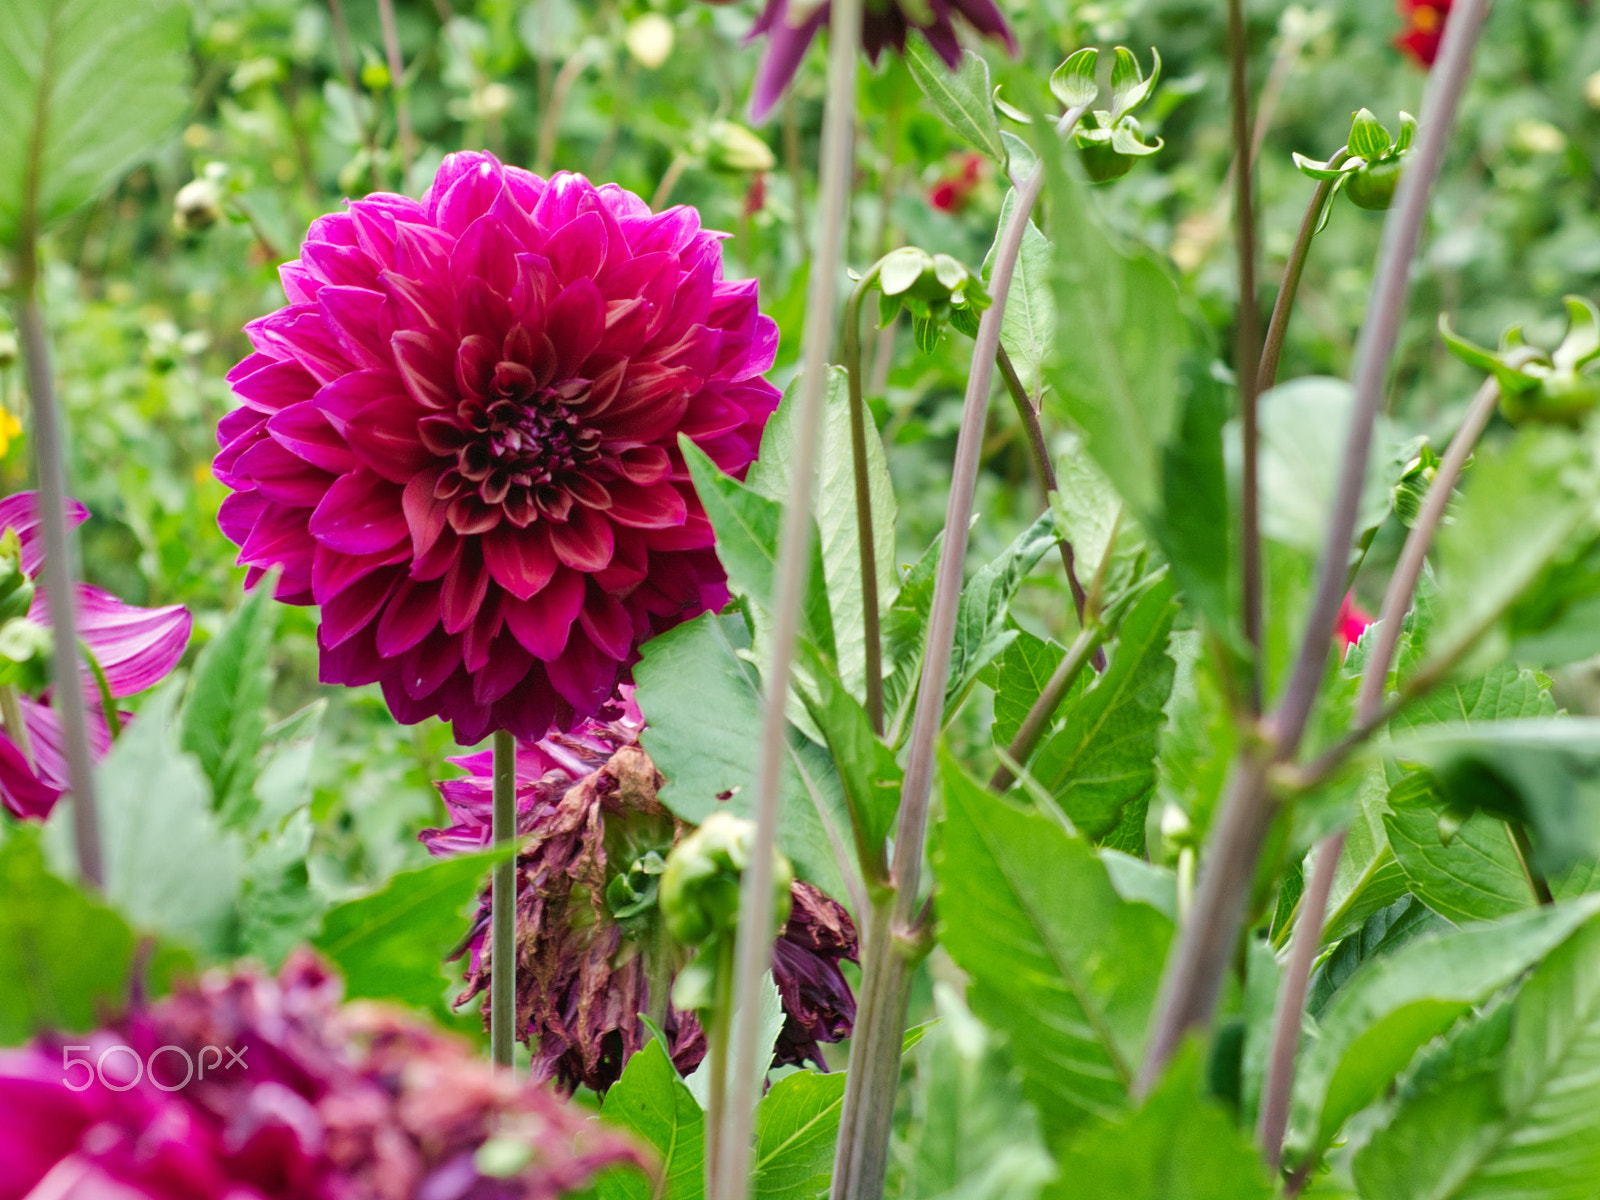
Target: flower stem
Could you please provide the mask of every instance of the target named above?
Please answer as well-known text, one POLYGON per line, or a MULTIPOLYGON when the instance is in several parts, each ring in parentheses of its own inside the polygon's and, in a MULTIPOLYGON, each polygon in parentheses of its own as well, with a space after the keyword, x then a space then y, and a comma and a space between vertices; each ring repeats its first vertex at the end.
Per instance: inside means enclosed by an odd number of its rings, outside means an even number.
POLYGON ((868 471, 865 405, 863 391, 859 310, 865 295, 879 276, 879 261, 858 282, 847 301, 844 314, 843 352, 848 378, 852 452, 862 592, 865 645, 865 691, 867 712, 875 733, 882 737, 884 725, 880 622, 874 527, 868 471))
POLYGON ((390 80, 396 110, 397 138, 402 167, 400 189, 403 193, 408 185, 412 161, 413 145, 410 117, 408 87, 404 79, 404 67, 395 18, 393 0, 377 0, 390 80))
POLYGON ((93 763, 86 709, 78 666, 73 545, 67 516, 63 434, 50 365, 48 339, 36 296, 37 276, 33 230, 25 229, 18 258, 19 322, 31 399, 40 496, 40 513, 45 545, 43 571, 54 638, 56 687, 53 698, 60 716, 69 768, 77 859, 82 878, 96 890, 104 887, 105 875, 93 775, 93 763))
POLYGON ((708 1034, 708 1063, 709 1079, 705 1150, 706 1192, 708 1197, 719 1193, 717 1175, 723 1160, 719 1139, 726 1134, 726 1116, 728 1103, 730 1027, 734 1024, 734 1013, 731 1009, 735 964, 734 939, 724 936, 718 939, 716 977, 708 1034))
MULTIPOLYGON (((565 61, 555 77, 548 105, 541 121, 534 168, 536 174, 547 176, 550 172, 554 159, 562 114, 573 87, 588 64, 588 55, 581 49, 565 61)), ((677 168, 677 174, 670 177, 673 185, 688 162, 680 156, 671 165, 677 168)), ((671 187, 665 177, 660 185, 665 194, 670 194, 671 187)), ((662 194, 659 202, 653 202, 652 207, 658 209, 666 200, 662 194)))
MULTIPOLYGON (((516 1015, 516 948, 515 939, 516 881, 516 856, 514 851, 493 867, 491 891, 491 1059, 498 1067, 509 1069, 513 1061, 516 1015)), ((516 840, 515 740, 510 732, 498 729, 493 736, 493 792, 492 841, 501 850, 516 840)))
MULTIPOLYGON (((1276 299, 1262 350, 1256 388, 1258 393, 1268 391, 1275 385, 1288 327, 1313 240, 1334 186, 1334 180, 1318 181, 1308 206, 1289 257, 1276 299)), ((1342 147, 1327 164, 1331 168, 1343 162, 1349 153, 1342 147)))
MULTIPOLYGON (((818 227, 809 281, 789 493, 780 534, 772 604, 772 656, 764 675, 766 697, 754 800, 756 831, 750 862, 742 877, 735 969, 735 1055, 740 1062, 753 1062, 759 1054, 759 993, 770 962, 773 933, 773 860, 781 796, 782 767, 788 750, 786 707, 809 559, 815 462, 830 350, 834 334, 838 281, 843 259, 853 172, 857 61, 862 19, 862 0, 832 0, 827 95, 820 152, 818 227)), ((754 1072, 743 1072, 732 1081, 727 1109, 720 1115, 716 1166, 707 1200, 744 1200, 747 1194, 755 1096, 754 1072)))
POLYGON ((1257 386, 1260 352, 1256 284, 1256 241, 1253 186, 1254 178, 1248 88, 1248 40, 1243 17, 1242 0, 1228 0, 1232 128, 1236 151, 1234 178, 1239 299, 1236 325, 1235 370, 1238 383, 1242 433, 1242 538, 1243 614, 1245 638, 1254 651, 1249 690, 1252 711, 1259 712, 1261 703, 1262 580, 1258 474, 1257 386))
POLYGON ((1447 24, 1440 57, 1432 73, 1419 136, 1385 227, 1383 244, 1356 356, 1355 398, 1334 508, 1320 562, 1312 607, 1290 680, 1277 710, 1264 729, 1266 745, 1250 745, 1235 762, 1231 782, 1209 842, 1210 854, 1202 866, 1193 916, 1178 935, 1164 975, 1155 1021, 1136 1085, 1142 1094, 1154 1084, 1187 1031, 1210 1021, 1222 979, 1235 948, 1256 866, 1277 805, 1268 788, 1268 758, 1290 760, 1298 748, 1323 675, 1339 603, 1346 589, 1349 549, 1354 532, 1374 427, 1409 290, 1410 270, 1459 101, 1470 73, 1472 55, 1487 13, 1489 0, 1461 0, 1447 24))

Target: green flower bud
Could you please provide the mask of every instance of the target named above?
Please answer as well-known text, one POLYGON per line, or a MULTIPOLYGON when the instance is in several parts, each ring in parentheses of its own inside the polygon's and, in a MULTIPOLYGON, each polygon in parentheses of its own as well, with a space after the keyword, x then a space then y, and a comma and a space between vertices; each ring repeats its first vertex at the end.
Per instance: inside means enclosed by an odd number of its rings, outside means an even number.
MULTIPOLYGON (((733 930, 738 920, 740 879, 749 859, 755 835, 755 823, 718 811, 672 849, 659 882, 659 905, 670 935, 681 944, 695 947, 733 930)), ((774 933, 788 920, 793 871, 786 858, 774 850, 773 877, 774 933)))
POLYGON ((926 352, 933 349, 946 321, 969 334, 975 333, 978 314, 992 303, 979 278, 959 261, 944 253, 931 254, 916 247, 902 247, 885 256, 876 266, 880 294, 880 326, 886 326, 903 307, 911 313, 916 343, 926 352))
POLYGON ((1440 331, 1450 351, 1467 363, 1495 376, 1502 390, 1501 412, 1513 424, 1529 420, 1574 425, 1600 403, 1600 309, 1584 298, 1570 295, 1564 298, 1569 314, 1569 329, 1555 350, 1545 351, 1524 342, 1520 326, 1513 325, 1503 333, 1498 351, 1491 352, 1453 333, 1445 314, 1440 316, 1440 331))
MULTIPOLYGON (((1368 109, 1355 112, 1347 145, 1326 162, 1318 162, 1297 153, 1292 158, 1303 174, 1320 181, 1333 181, 1337 190, 1343 190, 1353 204, 1366 210, 1381 211, 1390 208, 1404 165, 1403 161, 1415 137, 1416 122, 1408 113, 1400 112, 1400 134, 1392 140, 1387 130, 1368 109)), ((1326 224, 1327 212, 1325 208, 1318 231, 1326 224)))
POLYGON ((1393 158, 1368 165, 1350 174, 1345 181, 1344 193, 1358 207, 1372 211, 1385 211, 1390 207, 1402 172, 1402 164, 1398 158, 1393 158))
POLYGON ((620 873, 611 880, 606 889, 606 901, 614 917, 620 921, 642 915, 656 904, 660 877, 665 869, 665 861, 659 852, 652 850, 634 860, 627 870, 620 873))
MULTIPOLYGON (((1088 112, 1072 133, 1085 171, 1092 182, 1107 182, 1127 174, 1137 159, 1156 153, 1164 143, 1159 137, 1147 143, 1141 126, 1132 114, 1151 96, 1161 72, 1161 56, 1153 49, 1152 72, 1145 77, 1134 55, 1124 47, 1116 47, 1111 79, 1112 108, 1088 112)), ((1087 102, 1097 94, 1093 77, 1095 62, 1092 52, 1081 51, 1065 62, 1052 77, 1051 88, 1057 98, 1070 105, 1087 102)))
POLYGON ((715 120, 707 127, 707 160, 713 167, 733 171, 757 173, 771 170, 776 164, 775 156, 765 141, 745 126, 726 120, 715 120))

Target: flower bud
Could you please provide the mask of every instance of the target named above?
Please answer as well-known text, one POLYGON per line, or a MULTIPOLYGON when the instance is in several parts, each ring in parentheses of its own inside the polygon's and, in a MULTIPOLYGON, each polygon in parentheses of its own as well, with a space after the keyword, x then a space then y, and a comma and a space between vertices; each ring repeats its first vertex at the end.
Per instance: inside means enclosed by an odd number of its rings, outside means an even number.
POLYGON ((707 157, 712 166, 730 171, 761 172, 771 170, 776 164, 775 156, 765 141, 745 126, 726 120, 715 120, 707 128, 707 157))
POLYGON ((218 182, 209 176, 202 176, 184 185, 175 195, 173 223, 175 230, 182 234, 198 233, 216 223, 222 215, 222 193, 218 182))
POLYGON ((625 41, 628 51, 639 64, 649 70, 659 69, 671 55, 675 40, 674 27, 669 19, 658 13, 647 13, 630 22, 625 33, 625 41))
MULTIPOLYGON (((697 946, 734 930, 738 918, 740 879, 749 859, 755 836, 755 823, 724 812, 716 812, 668 854, 659 889, 659 904, 670 935, 683 945, 697 946)), ((774 933, 787 922, 793 871, 786 858, 774 849, 773 875, 774 933)))
POLYGON ((918 346, 926 352, 932 350, 946 321, 970 335, 975 333, 978 314, 992 303, 978 277, 952 256, 943 253, 931 254, 917 247, 902 247, 883 257, 877 266, 877 281, 880 291, 880 326, 887 326, 903 306, 912 313, 914 333, 918 346))
MULTIPOLYGON (((1334 181, 1335 190, 1342 190, 1354 205, 1367 210, 1384 211, 1390 207, 1416 130, 1415 118, 1401 111, 1399 137, 1393 139, 1370 110, 1363 108, 1353 114, 1351 131, 1345 147, 1336 155, 1325 162, 1318 162, 1297 153, 1292 158, 1303 174, 1320 181, 1334 181)), ((1318 233, 1327 220, 1327 209, 1324 209, 1318 233)))
POLYGON ((1600 309, 1580 296, 1565 296, 1569 317, 1568 331, 1552 352, 1528 345, 1523 339, 1520 326, 1513 325, 1503 333, 1498 351, 1491 353, 1454 333, 1445 315, 1440 315, 1440 332, 1451 352, 1470 365, 1494 375, 1502 390, 1501 412, 1512 424, 1534 421, 1574 425, 1600 403, 1600 309))

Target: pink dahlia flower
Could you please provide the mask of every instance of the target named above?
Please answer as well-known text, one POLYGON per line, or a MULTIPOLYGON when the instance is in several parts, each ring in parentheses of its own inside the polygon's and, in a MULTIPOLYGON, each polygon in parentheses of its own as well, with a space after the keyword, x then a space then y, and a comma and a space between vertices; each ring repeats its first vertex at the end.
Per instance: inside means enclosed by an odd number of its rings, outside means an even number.
POLYGON ((458 741, 473 743, 498 728, 532 739, 598 712, 624 678, 641 640, 726 601, 725 577, 677 444, 683 434, 734 475, 746 471, 779 394, 760 376, 773 363, 778 330, 758 309, 756 281, 725 282, 718 239, 689 207, 654 214, 632 193, 563 172, 547 181, 479 152, 448 156, 422 201, 375 193, 313 223, 298 260, 280 269, 289 305, 246 326, 255 351, 228 376, 243 404, 221 422, 215 475, 233 490, 219 517, 254 582, 278 567, 280 601, 321 606, 321 676, 328 683, 381 685, 394 716, 409 724, 434 714, 454 722, 458 741))
POLYGON ((127 1200, 552 1200, 585 1187, 602 1168, 644 1161, 626 1140, 538 1086, 492 1070, 467 1044, 399 1012, 370 1004, 340 1005, 340 980, 303 950, 273 980, 248 968, 208 974, 201 982, 93 1034, 0 1052, 0 1200, 52 1197, 127 1200), (505 1144, 507 1168, 486 1174, 477 1153, 491 1139, 505 1144))
MULTIPOLYGON (((133 607, 96 586, 78 584, 76 612, 80 643, 100 669, 112 698, 130 696, 154 686, 175 668, 188 644, 192 623, 190 612, 180 604, 151 609, 133 607)), ((60 722, 47 694, 38 698, 25 695, 17 697, 26 736, 18 738, 14 730, 0 730, 0 802, 17 817, 45 818, 68 787, 70 780, 60 722)), ((11 530, 20 540, 20 568, 31 584, 41 569, 44 556, 36 492, 22 492, 0 499, 0 532, 11 530)), ((108 752, 112 738, 105 719, 99 685, 86 664, 81 678, 88 699, 92 748, 98 758, 108 752)), ((48 601, 42 586, 35 586, 26 619, 42 627, 50 624, 48 601)), ((68 516, 75 525, 89 516, 81 504, 70 502, 68 516)))
MULTIPOLYGON (((532 1076, 570 1090, 581 1084, 602 1093, 618 1078, 627 1060, 649 1038, 638 1014, 656 1012, 676 1067, 686 1075, 706 1056, 706 1039, 695 1014, 675 1010, 667 998, 672 976, 688 954, 661 939, 656 904, 656 880, 665 855, 686 828, 656 798, 662 779, 636 740, 645 724, 626 685, 612 710, 569 731, 517 746, 518 831, 522 838, 517 870, 518 1036, 532 1047, 532 1076)), ((857 931, 844 908, 808 883, 797 881, 791 887, 791 917, 774 946, 773 973, 785 1013, 773 1064, 826 1063, 820 1044, 850 1036, 857 1006, 839 963, 857 959, 857 931)), ((483 849, 491 842, 492 754, 480 753, 451 760, 470 774, 438 785, 456 825, 422 832, 421 839, 436 855, 483 849)), ((486 888, 462 946, 468 985, 458 1004, 489 991, 491 981, 490 898, 486 888)))
POLYGON ((1346 651, 1358 643, 1375 618, 1356 602, 1353 593, 1348 593, 1342 602, 1336 618, 1336 638, 1342 651, 1346 651))

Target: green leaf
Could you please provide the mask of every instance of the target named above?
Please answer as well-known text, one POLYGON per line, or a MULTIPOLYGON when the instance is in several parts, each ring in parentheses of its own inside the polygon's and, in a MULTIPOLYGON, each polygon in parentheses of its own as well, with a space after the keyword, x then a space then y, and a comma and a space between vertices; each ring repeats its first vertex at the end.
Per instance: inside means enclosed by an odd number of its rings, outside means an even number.
POLYGON ((941 532, 906 573, 895 596, 884 615, 882 634, 885 671, 884 696, 888 737, 896 744, 908 725, 909 711, 919 677, 942 537, 941 532))
POLYGON ((277 967, 295 946, 307 940, 317 932, 329 902, 311 882, 306 861, 314 831, 308 809, 302 807, 284 822, 282 828, 255 843, 243 867, 237 939, 238 952, 261 960, 270 967, 277 967))
POLYGON ((934 984, 934 1001, 940 1018, 916 1051, 916 1074, 910 1089, 910 1121, 904 1136, 905 1179, 894 1194, 926 1200, 1031 1200, 1054 1173, 1054 1165, 1043 1145, 1037 1113, 1023 1095, 1018 1076, 1003 1042, 973 1017, 955 989, 945 982, 934 984))
POLYGON ((1116 828, 1129 806, 1142 810, 1156 782, 1155 755, 1174 676, 1174 662, 1167 652, 1167 640, 1176 611, 1168 584, 1153 587, 1125 617, 1106 672, 1066 711, 1040 745, 1029 765, 1032 777, 1056 797, 1064 812, 1085 835, 1098 839, 1116 828))
POLYGON ((758 1200, 812 1200, 828 1193, 846 1081, 845 1072, 821 1073, 803 1070, 780 1079, 761 1101, 756 1111, 756 1148, 750 1192, 758 1200))
POLYGON ((1322 933, 1323 942, 1332 942, 1361 929, 1370 917, 1396 902, 1406 892, 1407 876, 1395 858, 1385 831, 1385 818, 1389 811, 1387 781, 1381 766, 1376 766, 1360 779, 1346 840, 1337 865, 1322 933))
MULTIPOLYGON (((754 671, 739 653, 749 648, 749 632, 742 617, 704 614, 644 644, 635 670, 636 698, 648 722, 641 743, 667 781, 659 793, 660 801, 682 819, 697 824, 719 808, 751 817, 762 720, 761 690, 754 671)), ((839 862, 848 862, 849 819, 838 777, 827 754, 791 730, 789 755, 784 769, 779 842, 800 875, 837 898, 846 895, 839 862)))
POLYGON ((1058 1155, 1058 1181, 1044 1194, 1064 1200, 1092 1197, 1121 1200, 1268 1200, 1274 1193, 1263 1172, 1258 1155, 1233 1117, 1204 1090, 1204 1060, 1198 1043, 1189 1042, 1179 1051, 1159 1084, 1130 1119, 1086 1132, 1058 1155))
POLYGON ((1429 1040, 1445 1032, 1462 1016, 1542 958, 1600 910, 1600 895, 1517 914, 1495 923, 1418 939, 1402 951, 1365 964, 1335 997, 1323 1016, 1320 1037, 1304 1054, 1295 1080, 1287 1158, 1292 1162, 1322 1152, 1349 1118, 1376 1098, 1429 1040))
POLYGON ((1512 657, 1518 662, 1537 667, 1557 667, 1600 655, 1600 539, 1592 539, 1575 553, 1564 555, 1550 565, 1511 608, 1507 623, 1512 642, 1512 657))
POLYGON ((135 935, 115 911, 47 871, 36 833, 28 826, 14 826, 4 831, 0 846, 0 893, 6 898, 0 906, 0 977, 7 981, 0 989, 0 1045, 17 1045, 44 1031, 83 1032, 95 1028, 104 1009, 119 1006, 124 999, 135 935))
POLYGON ((189 692, 179 716, 178 739, 181 748, 196 756, 211 783, 216 808, 231 828, 249 823, 255 803, 250 793, 257 769, 256 758, 266 725, 266 709, 273 679, 270 657, 280 611, 267 585, 248 593, 222 632, 207 643, 197 659, 189 692))
MULTIPOLYGON (((1033 704, 1042 693, 1045 685, 1066 654, 1066 648, 1052 641, 1045 641, 1024 630, 1019 630, 999 660, 994 699, 994 740, 997 745, 1006 746, 1015 738, 1033 704)), ((1062 703, 1070 703, 1081 692, 1092 672, 1080 672, 1062 703)))
POLYGON ((1413 895, 1406 894, 1390 905, 1371 914, 1357 931, 1346 937, 1323 959, 1311 978, 1305 1012, 1318 1018, 1337 992, 1365 961, 1396 951, 1424 934, 1444 932, 1450 925, 1413 895))
POLYGON ((1163 801, 1186 815, 1197 834, 1205 832, 1231 766, 1236 735, 1226 690, 1198 630, 1175 630, 1169 638, 1169 650, 1175 661, 1174 680, 1165 710, 1166 720, 1159 734, 1158 784, 1163 801))
POLYGON ((1427 805, 1396 806, 1385 818, 1388 840, 1411 891, 1433 911, 1456 924, 1491 920, 1532 907, 1537 901, 1502 820, 1479 813, 1453 829, 1447 842, 1441 835, 1438 809, 1427 805))
POLYGON ((903 58, 913 77, 936 110, 957 134, 1003 168, 1008 158, 993 106, 989 67, 984 59, 970 50, 963 51, 961 66, 953 73, 922 39, 912 38, 906 41, 903 58))
POLYGON ((1226 636, 1233 622, 1228 597, 1236 582, 1229 533, 1231 523, 1222 436, 1231 410, 1230 396, 1195 355, 1184 364, 1186 393, 1176 434, 1163 453, 1163 508, 1159 515, 1146 516, 1144 523, 1170 564, 1176 587, 1214 630, 1226 636))
POLYGON ((491 867, 508 850, 460 856, 397 874, 380 891, 340 904, 328 911, 314 945, 343 972, 347 997, 387 1000, 447 1016, 444 1000, 448 980, 443 962, 467 926, 466 906, 477 901, 491 867))
POLYGON ((1063 62, 1052 74, 1049 80, 1049 88, 1053 95, 1068 109, 1092 104, 1098 95, 1099 90, 1096 78, 1098 51, 1092 47, 1087 47, 1076 52, 1063 62))
POLYGON ((1172 280, 1150 257, 1125 255, 1108 241, 1092 215, 1081 185, 1060 166, 1060 147, 1048 141, 1041 144, 1051 169, 1050 242, 1054 249, 1057 328, 1054 360, 1048 376, 1058 411, 1086 435, 1088 450, 1139 518, 1160 513, 1164 448, 1173 440, 1180 413, 1180 365, 1189 336, 1172 280))
MULTIPOLYGON (((1050 357, 1056 334, 1056 313, 1051 274, 1053 253, 1049 243, 1030 219, 1025 227, 1001 325, 1001 342, 1026 389, 1037 402, 1043 391, 1043 366, 1050 357)), ((1002 204, 997 230, 1006 229, 1016 202, 1016 192, 1009 189, 1002 204)), ((985 286, 989 284, 996 247, 992 244, 981 268, 985 286)))
POLYGON ((1047 512, 1021 533, 998 557, 977 570, 962 590, 956 620, 949 678, 946 693, 946 718, 965 697, 979 675, 1012 642, 1014 631, 1008 627, 1008 606, 1027 575, 1056 541, 1053 516, 1047 512))
POLYGON ((846 800, 853 815, 852 826, 859 831, 858 856, 859 862, 877 862, 896 819, 903 773, 892 750, 875 735, 867 712, 830 673, 815 671, 810 687, 802 687, 803 697, 814 724, 822 732, 838 772, 846 800))
POLYGON ((970 1000, 977 1015, 1023 1050, 1017 1055, 1026 1093, 1054 1138, 1125 1110, 1133 1074, 1142 1053, 1148 1020, 1173 926, 1154 907, 1122 900, 1090 845, 1039 811, 1026 811, 981 789, 948 755, 941 761, 946 813, 940 836, 937 907, 941 941, 971 980, 970 1000))
POLYGON ((597 1183, 601 1200, 697 1200, 704 1195, 704 1113, 677 1074, 659 1039, 653 1039, 630 1058, 621 1076, 606 1094, 601 1114, 604 1121, 628 1131, 654 1150, 659 1160, 661 1185, 658 1192, 635 1167, 604 1174, 597 1183))
POLYGON ((14 0, 0 19, 0 245, 14 245, 28 223, 40 229, 98 196, 134 164, 150 154, 155 144, 188 109, 187 7, 176 0, 142 0, 134 5, 111 0, 14 0))
POLYGON ((1508 1035, 1502 1048, 1494 1034, 1504 1012, 1497 1012, 1451 1038, 1452 1067, 1407 1096, 1391 1119, 1356 1156, 1353 1169, 1362 1195, 1373 1200, 1429 1200, 1497 1196, 1592 1196, 1600 1174, 1600 922, 1592 921, 1555 950, 1523 986, 1510 1009, 1508 1035))

